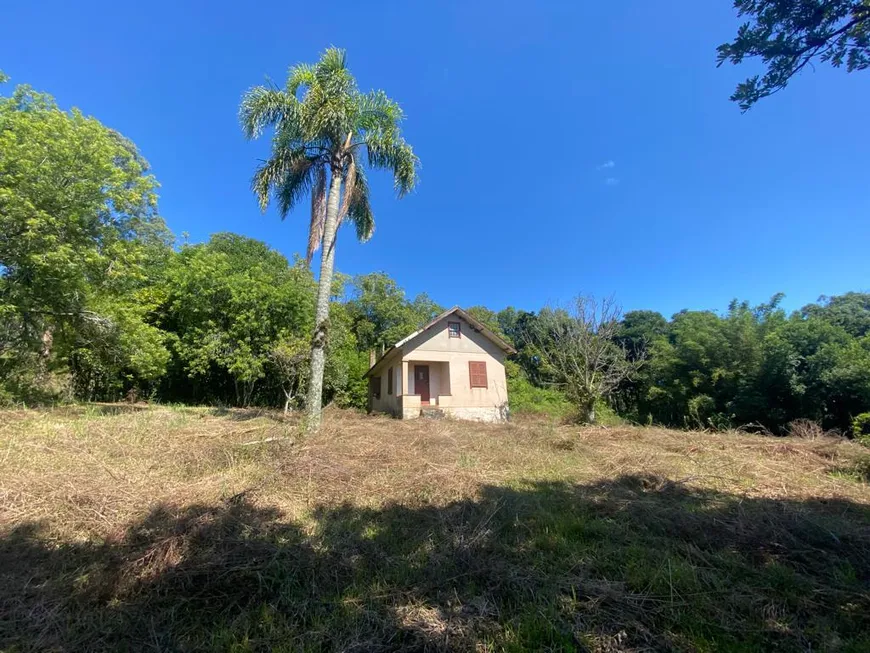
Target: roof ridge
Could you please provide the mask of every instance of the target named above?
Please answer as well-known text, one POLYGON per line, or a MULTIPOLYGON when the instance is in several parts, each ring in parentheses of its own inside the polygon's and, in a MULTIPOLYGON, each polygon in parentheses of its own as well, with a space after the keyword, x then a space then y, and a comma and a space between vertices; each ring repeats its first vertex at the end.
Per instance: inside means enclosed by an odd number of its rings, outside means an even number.
POLYGON ((417 336, 426 331, 452 313, 457 313, 474 327, 478 331, 505 351, 509 353, 516 353, 516 349, 500 336, 494 332, 458 305, 454 305, 453 307, 444 311, 420 328, 397 342, 384 352, 367 371, 366 376, 370 372, 395 349, 402 346, 417 336))

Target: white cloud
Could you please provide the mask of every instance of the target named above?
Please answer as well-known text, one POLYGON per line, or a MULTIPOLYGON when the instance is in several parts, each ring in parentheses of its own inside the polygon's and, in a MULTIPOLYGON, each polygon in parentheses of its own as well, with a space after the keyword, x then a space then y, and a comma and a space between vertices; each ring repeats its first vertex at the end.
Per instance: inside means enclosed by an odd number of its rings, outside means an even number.
POLYGON ((616 164, 613 160, 609 160, 604 163, 596 167, 599 170, 611 169, 614 168, 616 164))
POLYGON ((610 186, 615 186, 619 184, 619 179, 613 177, 609 177, 604 180, 605 185, 610 186))

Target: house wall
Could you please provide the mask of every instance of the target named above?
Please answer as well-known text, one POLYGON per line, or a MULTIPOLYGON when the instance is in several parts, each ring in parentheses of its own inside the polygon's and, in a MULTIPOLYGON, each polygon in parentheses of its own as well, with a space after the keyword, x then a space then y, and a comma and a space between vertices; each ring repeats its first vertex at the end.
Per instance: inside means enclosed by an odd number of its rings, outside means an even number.
MULTIPOLYGON (((413 366, 415 362, 430 363, 430 386, 434 395, 436 387, 444 394, 450 393, 441 406, 444 411, 456 417, 494 421, 506 418, 508 400, 504 364, 505 352, 488 338, 474 331, 470 324, 455 315, 450 315, 414 338, 402 347, 403 359, 408 362, 409 380, 413 381, 413 366), (482 361, 486 363, 488 388, 470 388, 469 361, 482 361), (461 325, 461 338, 450 338, 447 329, 447 321, 458 321, 461 325), (450 373, 442 378, 441 373, 444 367, 432 363, 444 362, 450 373), (438 369, 438 385, 434 378, 434 369, 438 369)), ((413 393, 413 386, 409 384, 409 392, 413 393)))
POLYGON ((401 414, 402 408, 401 398, 403 385, 402 380, 402 368, 400 351, 396 351, 378 366, 375 376, 380 378, 380 399, 375 398, 370 383, 369 394, 369 407, 372 412, 382 412, 397 415, 401 414), (388 371, 391 367, 393 369, 394 379, 393 395, 388 395, 388 371))

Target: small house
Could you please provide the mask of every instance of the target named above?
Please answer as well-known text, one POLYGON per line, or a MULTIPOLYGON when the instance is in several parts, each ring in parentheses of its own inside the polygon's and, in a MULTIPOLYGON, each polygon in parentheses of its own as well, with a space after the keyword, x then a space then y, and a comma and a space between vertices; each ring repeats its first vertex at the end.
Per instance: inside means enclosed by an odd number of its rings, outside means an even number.
POLYGON ((425 326, 396 343, 375 360, 366 374, 369 382, 368 405, 370 412, 383 412, 405 419, 427 416, 445 416, 482 421, 504 421, 508 415, 508 398, 504 363, 506 355, 516 352, 507 342, 459 307, 455 307, 438 316, 425 326))

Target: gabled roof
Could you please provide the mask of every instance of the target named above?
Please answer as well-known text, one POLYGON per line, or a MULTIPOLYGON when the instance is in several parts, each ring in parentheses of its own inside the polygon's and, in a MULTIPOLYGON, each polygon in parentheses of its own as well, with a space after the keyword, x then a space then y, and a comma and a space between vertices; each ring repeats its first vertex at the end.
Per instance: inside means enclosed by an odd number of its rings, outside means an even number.
POLYGON ((419 335, 430 329, 445 318, 454 314, 460 317, 472 326, 474 330, 487 338, 508 354, 513 354, 517 351, 502 338, 458 306, 454 306, 440 314, 421 328, 401 340, 384 352, 365 374, 366 377, 389 355, 396 349, 402 346, 419 335))

